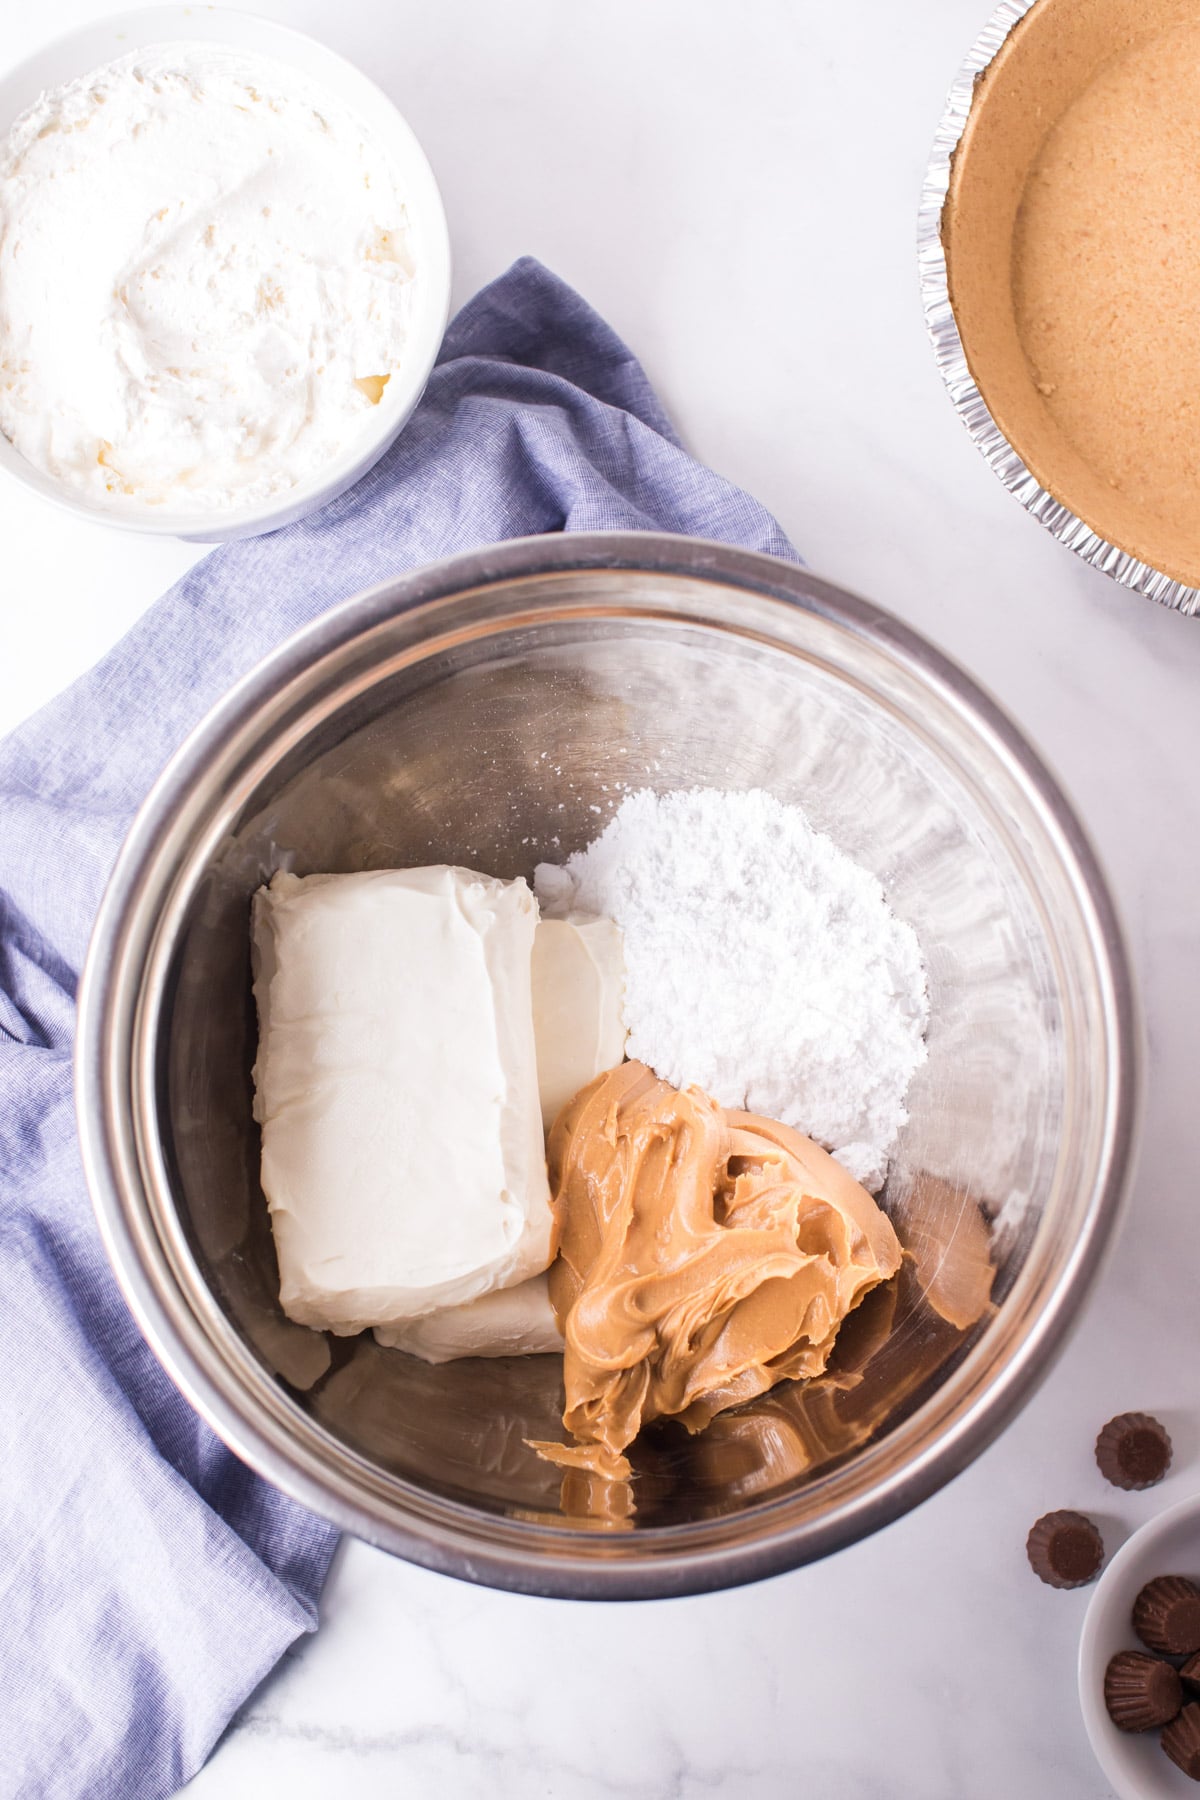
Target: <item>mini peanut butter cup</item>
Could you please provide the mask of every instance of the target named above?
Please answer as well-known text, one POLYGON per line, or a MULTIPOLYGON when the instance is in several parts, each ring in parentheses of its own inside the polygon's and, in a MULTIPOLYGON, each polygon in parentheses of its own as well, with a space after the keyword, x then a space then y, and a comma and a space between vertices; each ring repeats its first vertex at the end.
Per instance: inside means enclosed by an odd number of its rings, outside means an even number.
POLYGON ((1175 1720, 1166 1727, 1161 1738, 1162 1748, 1174 1763, 1192 1780, 1200 1782, 1200 1702, 1193 1701, 1184 1707, 1175 1720))
POLYGON ((1114 1724, 1122 1731, 1139 1732, 1163 1726, 1177 1715, 1183 1703, 1183 1691, 1179 1674, 1170 1663, 1137 1651, 1124 1651, 1116 1654, 1109 1661, 1104 1678, 1104 1696, 1107 1709, 1114 1724))
POLYGON ((1155 1484, 1164 1477, 1171 1463, 1172 1449, 1170 1437, 1160 1422, 1151 1415, 1134 1412, 1115 1416, 1103 1427, 1097 1439, 1095 1449, 1096 1460, 1101 1472, 1110 1483, 1125 1490, 1140 1490, 1155 1484))
POLYGON ((1194 1688, 1200 1688, 1200 1653, 1195 1653, 1182 1666, 1179 1672, 1183 1682, 1194 1688))
POLYGON ((1091 1581, 1100 1569, 1104 1556, 1103 1540, 1095 1524, 1086 1516, 1072 1510, 1060 1510, 1045 1515, 1036 1521, 1027 1538, 1027 1555, 1034 1572, 1048 1585, 1064 1589, 1079 1587, 1091 1581))
POLYGON ((1189 1657, 1200 1648, 1200 1588, 1184 1577, 1164 1576, 1154 1579, 1142 1588, 1134 1603, 1132 1621, 1137 1635, 1148 1648, 1163 1654, 1189 1657))

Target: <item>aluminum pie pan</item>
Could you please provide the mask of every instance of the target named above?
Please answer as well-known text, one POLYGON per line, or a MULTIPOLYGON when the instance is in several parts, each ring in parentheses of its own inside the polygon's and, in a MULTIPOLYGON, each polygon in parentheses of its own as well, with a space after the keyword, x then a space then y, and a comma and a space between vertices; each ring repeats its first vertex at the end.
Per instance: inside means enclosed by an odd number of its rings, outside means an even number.
POLYGON ((993 472, 1034 518, 1059 542, 1126 588, 1190 617, 1200 611, 1200 589, 1170 576, 1097 534, 1090 525, 1042 486, 995 420, 970 370, 950 298, 942 225, 954 156, 967 124, 979 79, 1038 0, 1001 0, 963 61, 951 85, 933 144, 923 184, 918 217, 918 263, 923 310, 936 361, 956 411, 993 472))

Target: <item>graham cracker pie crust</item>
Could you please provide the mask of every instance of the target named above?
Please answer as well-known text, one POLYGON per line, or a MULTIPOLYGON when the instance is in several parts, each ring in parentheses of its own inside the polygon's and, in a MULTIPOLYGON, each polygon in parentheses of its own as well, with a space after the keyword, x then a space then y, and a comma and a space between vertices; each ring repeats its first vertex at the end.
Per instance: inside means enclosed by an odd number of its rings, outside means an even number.
POLYGON ((994 419, 1042 486, 1108 541, 1179 581, 1200 586, 1200 106, 1200 0, 1037 0, 980 79, 953 163, 942 224, 950 297, 968 365, 994 419))

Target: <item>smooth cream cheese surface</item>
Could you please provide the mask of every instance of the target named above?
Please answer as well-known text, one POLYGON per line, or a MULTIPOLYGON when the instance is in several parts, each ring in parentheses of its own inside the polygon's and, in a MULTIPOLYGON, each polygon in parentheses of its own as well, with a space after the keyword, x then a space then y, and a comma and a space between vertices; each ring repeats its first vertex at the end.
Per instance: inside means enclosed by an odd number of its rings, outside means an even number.
MULTIPOLYGON (((547 1131, 565 1104, 596 1076, 622 1062, 626 1032, 623 1021, 624 965, 621 932, 609 919, 576 913, 564 919, 539 919, 532 952, 532 1004, 542 1118, 547 1131)), ((543 1274, 413 1321, 376 1329, 377 1341, 435 1363, 471 1356, 487 1357, 562 1352, 563 1340, 550 1302, 547 1278, 543 1274)))
POLYGON ((421 1316, 539 1273, 551 1261, 553 1230, 540 1115, 530 976, 537 907, 528 886, 439 865, 421 869, 307 877, 279 874, 254 897, 253 942, 260 1033, 254 1110, 262 1128, 262 1181, 272 1216, 284 1312, 301 1323, 343 1334, 421 1316))
POLYGON ((535 935, 532 966, 533 1006, 543 1124, 548 1133, 561 1109, 594 1077, 622 1062, 626 1033, 623 1016, 624 968, 622 933, 610 919, 573 912, 562 918, 541 918, 535 935))
POLYGON ((324 468, 363 433, 390 377, 402 363, 415 280, 404 197, 397 176, 364 127, 340 101, 280 62, 219 44, 169 43, 137 52, 42 96, 0 141, 0 428, 27 460, 77 494, 123 509, 156 504, 197 513, 264 502, 324 468))
POLYGON ((496 1289, 471 1301, 443 1309, 416 1320, 375 1329, 375 1337, 383 1346, 399 1348, 432 1364, 473 1356, 495 1358, 504 1356, 555 1353, 562 1355, 563 1340, 550 1299, 548 1276, 543 1273, 511 1287, 496 1289))

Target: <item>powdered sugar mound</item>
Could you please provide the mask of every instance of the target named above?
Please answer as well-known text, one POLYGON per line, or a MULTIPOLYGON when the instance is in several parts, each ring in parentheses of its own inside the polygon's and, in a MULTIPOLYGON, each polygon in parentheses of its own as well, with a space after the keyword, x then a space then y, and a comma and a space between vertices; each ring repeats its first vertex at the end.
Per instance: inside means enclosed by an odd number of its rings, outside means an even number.
POLYGON ((541 864, 534 880, 543 911, 552 917, 574 908, 613 918, 625 935, 627 1051, 675 1086, 699 1085, 722 1104, 779 1119, 817 1140, 872 1192, 882 1186, 893 1141, 906 1116, 905 1097, 911 1076, 926 1055, 923 1038, 928 1012, 925 971, 916 934, 891 913, 879 882, 811 827, 803 812, 760 790, 738 793, 702 789, 657 795, 647 790, 627 796, 599 838, 560 869, 541 864))

